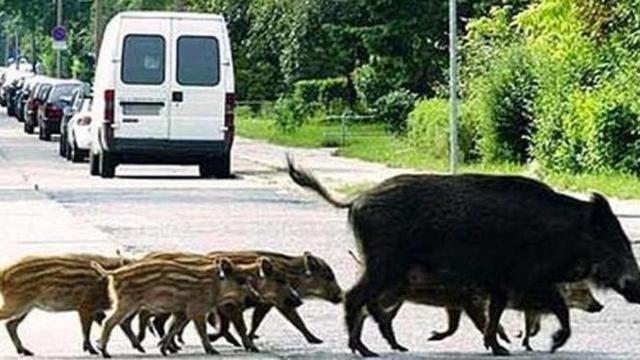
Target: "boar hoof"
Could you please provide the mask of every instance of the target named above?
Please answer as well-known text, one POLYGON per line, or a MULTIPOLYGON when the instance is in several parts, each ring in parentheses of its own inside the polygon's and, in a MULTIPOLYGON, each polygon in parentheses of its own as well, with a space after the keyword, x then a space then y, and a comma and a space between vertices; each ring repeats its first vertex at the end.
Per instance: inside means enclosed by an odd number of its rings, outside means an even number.
POLYGON ((312 335, 308 337, 307 336, 307 341, 311 344, 322 344, 323 342, 324 341, 312 335))
POLYGON ((20 348, 22 349, 18 350, 18 354, 21 355, 29 357, 35 355, 32 352, 25 348, 20 348))
POLYGON ((100 348, 100 352, 101 352, 103 358, 111 358, 111 355, 105 350, 107 349, 100 348))
POLYGON ((205 351, 207 355, 219 355, 219 352, 216 350, 212 348, 207 348, 205 351))
POLYGON ((507 356, 510 354, 508 350, 496 342, 494 344, 490 344, 486 342, 485 343, 485 347, 487 348, 491 348, 492 352, 494 356, 507 356))
POLYGON ((392 347, 393 350, 401 352, 408 352, 409 349, 401 345, 396 343, 392 347))
POLYGON ((566 343, 570 336, 570 331, 567 329, 561 329, 554 333, 554 334, 552 338, 553 339, 553 343, 551 351, 552 353, 554 352, 561 347, 566 343))
POLYGON ((431 341, 440 341, 450 336, 450 335, 452 335, 447 332, 439 332, 433 331, 431 337, 430 336, 428 340, 431 341))
POLYGON ((83 346, 83 350, 84 352, 88 352, 91 355, 98 355, 98 353, 95 349, 91 344, 90 342, 86 341, 83 346))
POLYGON ((354 353, 359 353, 361 356, 366 357, 376 357, 380 356, 376 353, 368 349, 361 341, 357 340, 350 340, 349 343, 349 347, 352 351, 354 353))
POLYGON ((135 346, 134 344, 134 349, 135 349, 141 353, 146 353, 145 349, 140 345, 142 344, 136 344, 135 346))

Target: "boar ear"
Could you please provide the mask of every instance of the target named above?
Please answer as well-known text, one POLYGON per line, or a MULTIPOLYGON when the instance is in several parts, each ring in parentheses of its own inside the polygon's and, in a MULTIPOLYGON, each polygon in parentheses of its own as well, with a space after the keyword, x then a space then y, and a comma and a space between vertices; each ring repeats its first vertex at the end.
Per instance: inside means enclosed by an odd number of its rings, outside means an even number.
POLYGON ((613 214, 613 212, 607 199, 602 195, 597 193, 593 193, 591 197, 592 208, 590 220, 592 224, 602 224, 603 220, 611 218, 613 214))
POLYGON ((270 259, 266 257, 260 257, 258 261, 258 265, 259 277, 261 278, 265 278, 271 276, 273 272, 273 265, 270 259))
POLYGON ((222 258, 217 261, 218 265, 218 275, 219 279, 224 280, 227 276, 233 272, 233 265, 231 261, 226 258, 222 258))

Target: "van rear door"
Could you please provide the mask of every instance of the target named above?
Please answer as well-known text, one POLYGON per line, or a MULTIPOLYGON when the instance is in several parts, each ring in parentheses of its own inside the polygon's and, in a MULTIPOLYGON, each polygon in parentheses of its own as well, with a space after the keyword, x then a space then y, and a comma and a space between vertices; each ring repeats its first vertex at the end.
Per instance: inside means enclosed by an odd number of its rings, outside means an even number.
POLYGON ((224 78, 222 68, 224 50, 224 21, 215 19, 190 19, 172 19, 172 61, 174 68, 172 75, 170 140, 224 140, 225 94, 224 78))
POLYGON ((116 125, 117 137, 141 139, 167 139, 169 132, 169 122, 170 112, 169 103, 170 65, 170 29, 171 23, 169 19, 159 19, 126 17, 121 20, 119 53, 120 67, 116 67, 119 71, 115 75, 116 79, 114 121, 116 125))

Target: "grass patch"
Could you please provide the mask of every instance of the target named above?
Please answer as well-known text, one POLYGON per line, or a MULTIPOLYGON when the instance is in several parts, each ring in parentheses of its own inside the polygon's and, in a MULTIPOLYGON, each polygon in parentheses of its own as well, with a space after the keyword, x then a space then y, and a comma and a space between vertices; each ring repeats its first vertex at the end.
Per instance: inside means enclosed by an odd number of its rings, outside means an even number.
MULTIPOLYGON (((386 132, 381 124, 349 125, 345 145, 339 148, 337 152, 340 156, 355 158, 367 161, 382 163, 392 167, 410 168, 444 173, 448 171, 448 159, 438 159, 428 156, 426 152, 409 145, 404 138, 394 136, 386 132)), ((337 147, 342 143, 340 123, 328 123, 316 120, 305 124, 300 128, 291 132, 282 132, 275 127, 273 120, 266 118, 244 117, 238 117, 237 129, 238 135, 249 138, 266 140, 271 143, 288 146, 312 148, 323 147, 337 147)), ((579 192, 597 191, 609 196, 625 199, 640 199, 640 178, 621 174, 584 174, 544 173, 541 178, 552 186, 565 190, 579 192)), ((475 173, 532 175, 526 166, 508 163, 497 164, 473 163, 461 165, 460 173, 475 173)), ((372 187, 374 183, 362 183, 343 186, 337 190, 350 196, 372 187)))

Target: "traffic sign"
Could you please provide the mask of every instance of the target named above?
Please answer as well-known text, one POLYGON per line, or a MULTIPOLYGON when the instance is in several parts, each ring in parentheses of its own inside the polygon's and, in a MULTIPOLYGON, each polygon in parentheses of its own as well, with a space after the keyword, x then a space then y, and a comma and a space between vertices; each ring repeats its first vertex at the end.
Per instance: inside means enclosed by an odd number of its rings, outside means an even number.
POLYGON ((66 33, 67 35, 66 29, 62 26, 56 26, 51 30, 51 34, 52 36, 54 41, 64 41, 66 38, 66 33))
POLYGON ((66 50, 67 48, 67 46, 66 41, 53 41, 52 46, 53 50, 61 51, 62 50, 66 50))

